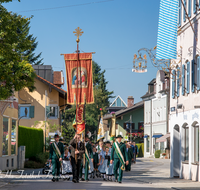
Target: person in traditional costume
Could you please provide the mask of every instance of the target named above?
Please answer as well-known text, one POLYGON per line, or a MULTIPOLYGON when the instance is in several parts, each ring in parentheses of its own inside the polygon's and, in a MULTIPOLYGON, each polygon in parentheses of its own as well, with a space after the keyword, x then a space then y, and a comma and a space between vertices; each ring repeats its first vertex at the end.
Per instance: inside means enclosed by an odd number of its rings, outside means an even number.
POLYGON ((101 175, 103 175, 103 179, 104 178, 104 174, 106 174, 104 162, 105 156, 105 152, 106 154, 105 149, 105 145, 104 147, 103 145, 102 150, 99 155, 100 155, 99 164, 99 168, 98 169, 101 175))
POLYGON ((83 155, 85 152, 85 144, 79 139, 81 139, 81 135, 79 134, 75 134, 74 138, 71 140, 69 144, 71 145, 71 157, 72 169, 73 177, 72 181, 75 183, 79 183, 79 173, 81 165, 81 160, 82 162, 83 155), (77 160, 75 158, 76 156, 77 160))
POLYGON ((113 145, 111 152, 111 159, 110 163, 113 164, 113 159, 114 161, 114 168, 115 182, 117 182, 122 183, 123 171, 124 169, 125 171, 125 164, 127 165, 129 164, 127 151, 126 150, 126 145, 123 143, 121 141, 123 137, 120 135, 119 134, 116 138, 116 142, 113 145), (119 170, 119 178, 117 178, 118 172, 118 168, 119 170))
POLYGON ((90 165, 92 164, 90 163, 93 163, 93 152, 91 144, 90 145, 89 141, 90 140, 87 134, 85 137, 85 149, 86 147, 85 152, 85 181, 87 182, 89 181, 88 177, 89 169, 92 167, 92 168, 94 167, 90 165))
POLYGON ((98 155, 97 150, 94 146, 93 149, 93 165, 94 171, 92 173, 91 177, 94 178, 96 177, 94 176, 97 176, 98 167, 99 163, 99 159, 98 155))
POLYGON ((65 178, 63 178, 69 180, 70 179, 69 174, 73 173, 72 172, 72 166, 70 161, 71 161, 69 149, 67 148, 66 147, 64 154, 63 162, 62 167, 62 174, 66 175, 65 176, 65 178))
POLYGON ((131 162, 133 159, 133 152, 132 148, 129 143, 128 141, 126 144, 126 149, 128 156, 129 163, 130 164, 126 165, 125 169, 126 168, 125 172, 126 171, 131 171, 131 162))
POLYGON ((50 147, 49 158, 49 162, 52 163, 52 173, 53 177, 52 180, 53 182, 58 181, 59 181, 60 173, 60 171, 62 159, 64 155, 64 148, 63 143, 59 142, 59 135, 57 134, 56 133, 54 137, 55 141, 55 142, 52 143, 50 147))

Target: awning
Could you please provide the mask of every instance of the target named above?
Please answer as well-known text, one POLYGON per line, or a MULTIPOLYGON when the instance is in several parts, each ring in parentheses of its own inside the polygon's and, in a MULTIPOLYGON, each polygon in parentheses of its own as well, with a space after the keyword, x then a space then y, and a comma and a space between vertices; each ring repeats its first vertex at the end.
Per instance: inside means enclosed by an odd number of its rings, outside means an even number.
POLYGON ((163 136, 163 134, 158 133, 154 133, 156 134, 153 134, 152 138, 159 138, 163 136))
POLYGON ((163 136, 157 139, 156 138, 156 143, 159 142, 165 142, 167 138, 170 138, 170 133, 168 133, 163 136))
POLYGON ((144 138, 148 138, 149 136, 150 135, 145 135, 144 138))

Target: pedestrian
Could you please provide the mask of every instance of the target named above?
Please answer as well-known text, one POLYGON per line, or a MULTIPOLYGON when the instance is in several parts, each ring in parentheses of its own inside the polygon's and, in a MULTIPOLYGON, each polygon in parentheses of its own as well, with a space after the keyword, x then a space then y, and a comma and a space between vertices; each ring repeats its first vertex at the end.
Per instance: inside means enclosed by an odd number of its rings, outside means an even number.
POLYGON ((60 173, 60 171, 62 159, 64 155, 64 148, 63 143, 59 142, 59 135, 57 134, 54 135, 55 142, 51 143, 49 155, 49 162, 52 163, 52 173, 53 177, 52 180, 53 182, 58 181, 59 181, 60 173))
POLYGON ((129 163, 128 159, 128 155, 127 153, 125 144, 121 142, 123 137, 120 135, 119 134, 116 138, 116 142, 113 145, 111 153, 111 159, 110 163, 113 164, 113 159, 114 161, 114 168, 115 182, 117 182, 122 183, 123 171, 124 169, 125 171, 125 164, 128 165, 129 163), (119 168, 119 177, 117 180, 118 170, 119 168))
POLYGON ((89 181, 88 176, 89 171, 89 166, 91 167, 90 168, 94 166, 91 166, 89 165, 91 165, 90 162, 93 163, 93 152, 91 144, 89 142, 90 140, 88 136, 86 134, 85 139, 85 149, 86 147, 85 152, 85 158, 86 156, 85 161, 85 181, 87 182, 89 181))
POLYGON ((63 162, 62 169, 62 174, 66 175, 65 176, 65 178, 63 178, 69 180, 70 179, 69 174, 73 173, 72 172, 72 166, 70 161, 71 161, 69 149, 67 148, 66 147, 64 154, 63 162))
POLYGON ((94 171, 91 173, 93 174, 92 176, 94 179, 96 175, 97 176, 98 167, 99 163, 99 159, 98 155, 97 150, 94 146, 93 149, 93 163, 94 171))
POLYGON ((102 150, 99 155, 100 155, 99 164, 98 170, 99 170, 101 176, 102 174, 104 179, 104 176, 105 172, 106 174, 104 163, 106 150, 104 145, 102 148, 102 150))
POLYGON ((79 139, 81 139, 81 135, 79 134, 75 134, 74 138, 71 140, 69 144, 71 145, 71 157, 72 169, 73 177, 72 181, 75 183, 79 183, 79 173, 81 165, 81 160, 82 162, 83 155, 85 152, 85 147, 84 143, 79 139))
POLYGON ((133 152, 132 148, 129 143, 128 141, 126 144, 126 149, 128 156, 129 163, 130 164, 126 165, 126 171, 131 171, 131 162, 133 158, 133 152))
POLYGON ((135 142, 133 142, 134 150, 133 154, 134 156, 134 163, 136 163, 136 157, 138 154, 139 153, 138 148, 135 142))

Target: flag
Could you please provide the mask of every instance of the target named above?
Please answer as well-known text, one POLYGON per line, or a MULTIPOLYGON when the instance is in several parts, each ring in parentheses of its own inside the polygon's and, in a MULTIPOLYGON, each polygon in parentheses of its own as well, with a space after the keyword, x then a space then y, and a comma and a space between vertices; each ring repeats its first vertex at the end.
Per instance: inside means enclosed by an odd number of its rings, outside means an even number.
POLYGON ((177 55, 177 32, 178 8, 178 0, 161 0, 160 6, 159 17, 158 30, 157 43, 157 47, 156 58, 159 59, 176 59, 177 55))
POLYGON ((79 105, 77 111, 77 118, 76 118, 76 114, 73 122, 73 126, 75 130, 76 128, 76 121, 77 119, 77 134, 81 134, 85 131, 85 127, 84 114, 84 105, 79 105))
POLYGON ((116 119, 115 114, 111 114, 113 115, 111 121, 111 125, 109 133, 109 135, 111 138, 116 136, 116 119))
POLYGON ((78 67, 78 71, 77 68, 77 55, 78 54, 75 53, 71 54, 64 54, 65 64, 66 64, 67 84, 67 104, 71 104, 69 105, 75 104, 75 100, 77 104, 85 104, 85 100, 87 104, 91 104, 94 103, 93 90, 93 83, 92 62, 92 53, 80 53, 79 56, 78 67), (77 91, 77 87, 78 85, 78 89, 77 91), (74 99, 78 98, 77 99, 77 100, 74 99), (78 95, 77 93, 78 90, 78 95))
POLYGON ((100 139, 104 138, 104 134, 103 121, 102 117, 100 117, 99 121, 99 125, 97 137, 97 141, 102 140, 100 139))

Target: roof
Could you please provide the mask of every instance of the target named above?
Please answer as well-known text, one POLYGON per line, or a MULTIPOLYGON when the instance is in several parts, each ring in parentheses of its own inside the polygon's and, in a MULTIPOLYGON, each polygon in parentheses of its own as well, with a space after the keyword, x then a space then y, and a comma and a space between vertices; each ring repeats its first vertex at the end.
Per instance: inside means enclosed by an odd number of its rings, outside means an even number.
POLYGON ((118 98, 124 103, 125 107, 127 107, 127 105, 122 98, 118 95, 115 100, 111 103, 110 107, 112 107, 112 105, 116 102, 118 98))
POLYGON ((54 71, 53 80, 53 84, 59 85, 63 85, 64 83, 64 81, 62 71, 54 71))
MULTIPOLYGON (((142 107, 144 107, 144 102, 142 101, 140 102, 139 102, 128 108, 123 109, 116 112, 115 111, 116 118, 121 116, 122 115, 126 114, 126 113, 142 107)), ((106 120, 112 118, 112 114, 107 114, 102 118, 106 120)))
POLYGON ((152 79, 148 84, 149 85, 153 85, 156 80, 156 78, 152 79))
POLYGON ((140 98, 142 98, 142 99, 156 95, 155 94, 155 92, 150 93, 148 92, 140 98))
POLYGON ((38 75, 37 75, 36 79, 37 79, 47 85, 58 91, 60 93, 64 95, 67 94, 67 91, 66 91, 59 87, 50 82, 43 78, 38 75))

